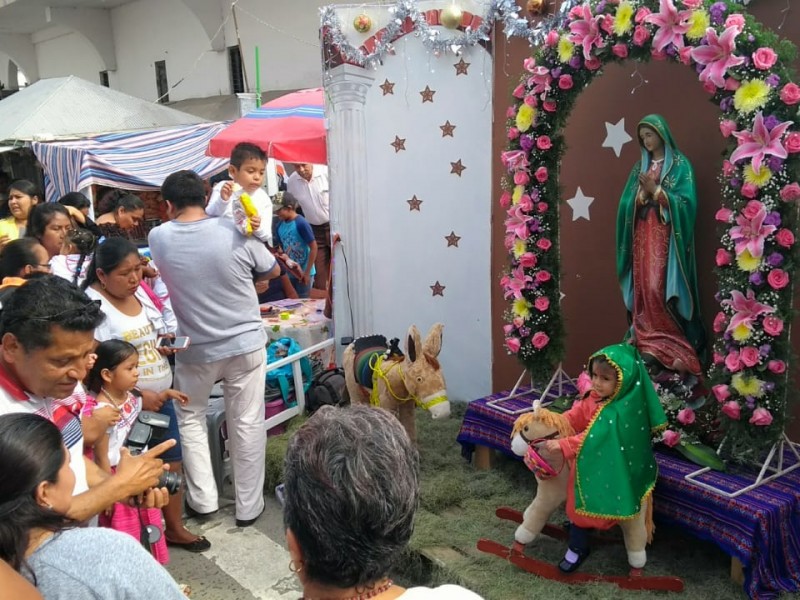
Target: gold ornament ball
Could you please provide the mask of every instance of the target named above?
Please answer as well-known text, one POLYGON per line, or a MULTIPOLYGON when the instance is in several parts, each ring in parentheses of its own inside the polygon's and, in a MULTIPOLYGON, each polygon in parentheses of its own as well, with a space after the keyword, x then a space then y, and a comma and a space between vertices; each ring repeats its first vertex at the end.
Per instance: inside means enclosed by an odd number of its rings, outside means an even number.
POLYGON ((457 29, 461 24, 463 14, 461 8, 455 5, 451 5, 441 9, 440 20, 442 25, 449 29, 457 29))
POLYGON ((354 20, 353 25, 356 31, 360 33, 366 33, 370 30, 372 26, 372 22, 371 18, 367 15, 362 13, 357 16, 354 20))
POLYGON ((546 7, 546 0, 528 0, 526 6, 527 11, 532 15, 538 15, 543 13, 546 7))

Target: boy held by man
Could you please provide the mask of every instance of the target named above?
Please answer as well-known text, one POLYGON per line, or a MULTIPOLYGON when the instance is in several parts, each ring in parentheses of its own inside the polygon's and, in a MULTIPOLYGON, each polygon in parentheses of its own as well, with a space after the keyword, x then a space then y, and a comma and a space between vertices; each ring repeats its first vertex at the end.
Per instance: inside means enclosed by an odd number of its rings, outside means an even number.
POLYGON ((300 298, 308 298, 315 273, 314 265, 317 253, 317 245, 312 228, 305 218, 297 214, 298 200, 288 192, 277 195, 278 203, 275 208, 275 213, 280 220, 277 226, 275 244, 278 251, 277 256, 285 261, 289 269, 289 278, 300 298), (293 263, 298 264, 295 270, 293 263))
POLYGON ((213 187, 211 195, 205 210, 209 216, 219 217, 226 216, 232 217, 238 230, 246 235, 253 235, 262 242, 272 245, 272 204, 268 195, 261 187, 264 177, 267 161, 266 155, 258 146, 245 142, 236 145, 231 154, 228 172, 232 180, 219 182, 213 187), (248 216, 242 201, 242 194, 248 194, 257 213, 257 216, 248 216))

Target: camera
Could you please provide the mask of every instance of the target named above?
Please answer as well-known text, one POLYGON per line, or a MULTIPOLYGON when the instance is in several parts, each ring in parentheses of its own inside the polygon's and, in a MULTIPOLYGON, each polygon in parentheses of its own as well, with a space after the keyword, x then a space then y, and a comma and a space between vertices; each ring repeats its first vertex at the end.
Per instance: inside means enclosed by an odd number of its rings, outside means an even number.
MULTIPOLYGON (((150 411, 141 411, 138 416, 125 442, 125 446, 129 448, 131 455, 138 455, 145 451, 149 446, 158 444, 163 438, 170 425, 170 416, 150 411)), ((166 488, 169 494, 173 495, 179 491, 182 485, 182 478, 180 474, 166 471, 160 476, 157 486, 166 488)))

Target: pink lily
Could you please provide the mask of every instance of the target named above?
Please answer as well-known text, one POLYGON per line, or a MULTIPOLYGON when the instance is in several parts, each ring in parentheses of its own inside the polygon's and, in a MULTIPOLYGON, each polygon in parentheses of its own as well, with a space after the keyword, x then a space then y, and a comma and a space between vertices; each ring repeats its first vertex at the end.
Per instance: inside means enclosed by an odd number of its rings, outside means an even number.
POLYGON ((770 132, 764 123, 763 112, 759 111, 754 118, 753 132, 744 130, 732 133, 739 141, 739 145, 732 154, 729 160, 733 163, 746 158, 752 158, 752 166, 754 171, 758 172, 763 162, 768 155, 783 159, 787 158, 788 154, 781 141, 784 132, 792 125, 792 121, 786 121, 776 125, 770 132))
POLYGON ((539 66, 534 69, 533 74, 529 81, 532 85, 532 93, 534 94, 545 93, 551 90, 551 84, 552 78, 548 68, 543 66, 539 66))
POLYGON ((569 23, 570 34, 568 38, 572 43, 583 46, 583 55, 586 60, 591 59, 591 51, 593 46, 600 48, 606 44, 603 41, 599 23, 602 16, 593 16, 590 5, 587 3, 578 7, 572 8, 572 12, 581 17, 569 23))
POLYGON ((737 226, 732 227, 730 231, 730 236, 735 245, 735 249, 737 256, 748 250, 753 258, 759 258, 763 256, 765 238, 777 229, 775 225, 763 225, 767 212, 766 208, 762 205, 754 217, 750 220, 743 213, 736 217, 737 226))
POLYGON ((660 0, 660 7, 659 12, 650 14, 645 17, 645 22, 655 24, 658 28, 653 40, 653 48, 657 51, 663 51, 669 44, 673 44, 677 50, 684 46, 684 34, 689 30, 690 26, 688 20, 691 14, 691 10, 678 11, 671 0, 660 0))
POLYGON ((514 150, 503 152, 501 156, 501 161, 509 172, 519 170, 526 169, 529 164, 526 153, 521 150, 514 150))
POLYGON ((753 324, 758 316, 775 312, 775 308, 771 306, 758 302, 755 298, 755 292, 751 289, 747 289, 746 296, 737 290, 731 290, 731 300, 724 300, 721 304, 729 306, 736 312, 732 318, 726 330, 731 331, 741 325, 751 329, 753 324))
POLYGON ((528 223, 532 217, 524 213, 521 206, 517 205, 507 211, 509 218, 505 220, 506 233, 512 233, 518 238, 524 240, 528 238, 529 234, 528 223))
POLYGON ((699 79, 704 82, 709 81, 719 88, 725 88, 725 80, 724 76, 728 69, 740 65, 745 61, 744 57, 732 55, 736 47, 734 41, 740 31, 735 27, 727 27, 720 37, 714 28, 709 27, 706 32, 708 44, 695 47, 691 49, 691 57, 698 63, 705 66, 699 75, 699 79))
POLYGON ((512 296, 516 299, 522 298, 523 294, 522 293, 533 280, 532 276, 525 274, 523 266, 518 266, 504 284, 504 295, 507 300, 512 296))

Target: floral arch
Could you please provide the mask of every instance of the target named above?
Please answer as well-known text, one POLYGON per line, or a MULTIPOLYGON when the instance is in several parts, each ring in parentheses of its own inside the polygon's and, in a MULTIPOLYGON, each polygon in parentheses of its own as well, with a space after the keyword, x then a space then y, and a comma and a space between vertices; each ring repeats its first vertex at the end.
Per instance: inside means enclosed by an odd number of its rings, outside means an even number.
MULTIPOLYGON (((508 146, 501 158, 509 173, 500 203, 507 211, 505 244, 510 254, 510 268, 500 281, 510 305, 504 330, 506 347, 539 379, 547 379, 563 356, 563 324, 559 304, 559 163, 565 148, 562 130, 577 97, 607 63, 626 60, 673 60, 696 70, 701 84, 721 111, 720 132, 729 141, 719 178, 723 197, 716 218, 720 226, 716 263, 719 309, 713 321, 713 359, 707 375, 726 435, 726 454, 742 459, 777 442, 784 430, 788 386, 789 328, 791 321, 793 280, 797 263, 797 202, 800 198, 800 90, 788 65, 795 48, 762 27, 737 4, 696 0, 636 0, 592 0, 570 10, 562 28, 550 30, 532 57, 524 60, 525 76, 513 92, 514 104, 508 110, 508 146)), ((694 441, 693 414, 684 410, 667 411, 671 421, 669 443, 694 441)))

